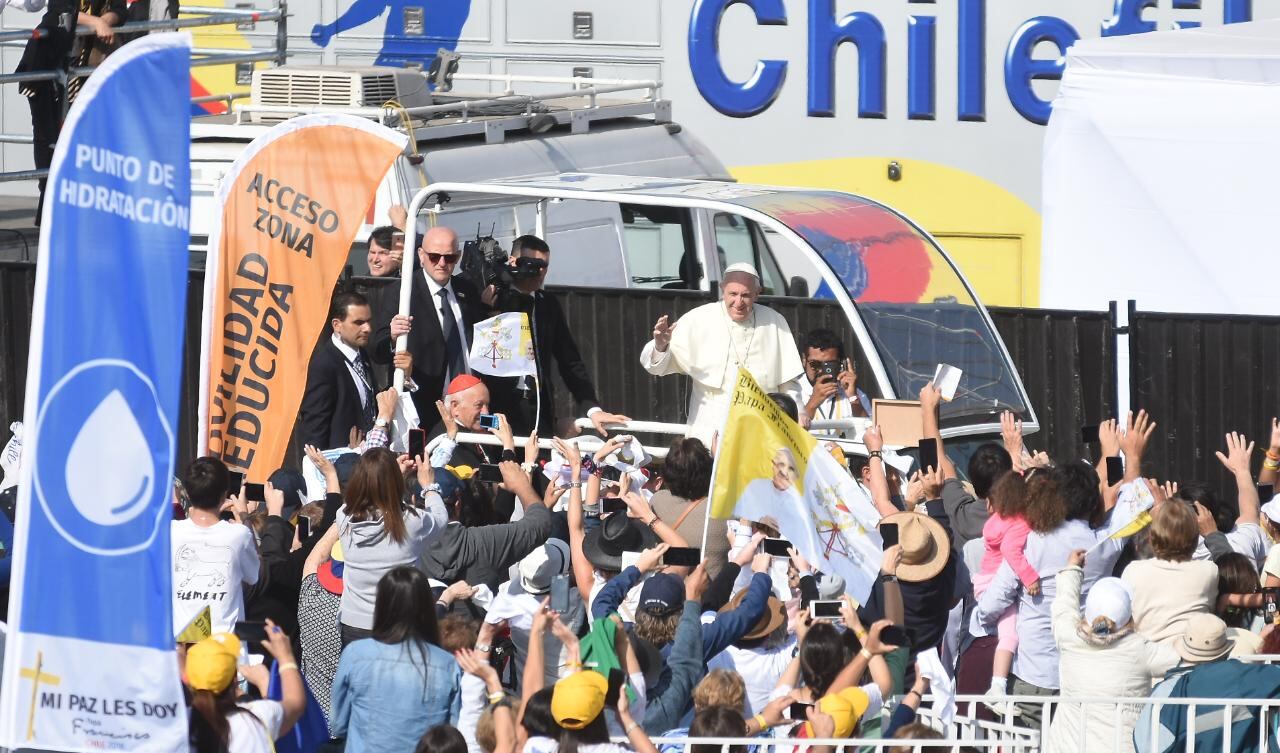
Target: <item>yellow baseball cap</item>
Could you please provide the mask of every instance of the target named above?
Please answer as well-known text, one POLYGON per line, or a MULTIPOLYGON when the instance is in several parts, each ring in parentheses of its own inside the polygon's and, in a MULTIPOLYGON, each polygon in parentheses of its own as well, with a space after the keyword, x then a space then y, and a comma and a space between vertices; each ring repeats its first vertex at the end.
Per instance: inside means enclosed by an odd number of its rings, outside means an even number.
POLYGON ((187 684, 194 690, 206 690, 216 693, 222 693, 235 679, 240 656, 241 644, 237 637, 229 633, 218 633, 195 644, 188 649, 185 666, 187 684))
POLYGON ((568 729, 579 730, 584 728, 596 719, 604 709, 605 699, 608 689, 608 683, 604 676, 592 670, 584 670, 559 680, 554 686, 551 707, 552 714, 557 723, 568 729))
MULTIPOLYGON (((849 737, 854 731, 858 723, 870 704, 870 700, 866 692, 856 687, 850 687, 838 693, 824 696, 818 702, 818 710, 832 717, 835 724, 834 737, 839 738, 849 737)), ((809 737, 814 737, 812 726, 806 723, 806 731, 809 737)))

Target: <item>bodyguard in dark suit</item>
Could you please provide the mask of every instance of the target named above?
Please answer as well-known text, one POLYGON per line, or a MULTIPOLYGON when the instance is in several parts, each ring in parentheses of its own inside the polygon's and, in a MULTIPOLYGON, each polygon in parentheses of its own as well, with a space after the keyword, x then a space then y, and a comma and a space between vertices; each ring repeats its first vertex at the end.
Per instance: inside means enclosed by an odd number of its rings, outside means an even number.
POLYGON ((378 363, 391 363, 396 337, 408 333, 408 353, 412 355, 413 365, 412 377, 418 388, 413 398, 422 427, 430 433, 441 422, 436 402, 442 398, 446 385, 457 375, 469 373, 467 357, 473 324, 491 315, 477 290, 465 279, 452 275, 460 256, 456 234, 447 227, 435 227, 426 232, 417 254, 423 267, 412 272, 409 316, 398 315, 398 295, 391 289, 381 300, 381 307, 377 319, 380 325, 373 337, 372 354, 378 363))
POLYGON ((529 315, 541 397, 540 412, 532 379, 483 377, 490 388, 490 400, 493 412, 505 414, 516 436, 528 436, 537 418, 539 435, 549 436, 558 431, 554 420, 569 417, 569 413, 557 414, 552 379, 553 361, 580 411, 588 415, 601 435, 605 435, 604 424, 628 421, 627 417, 606 412, 600 408, 593 382, 559 303, 542 290, 549 269, 550 247, 538 236, 526 235, 515 239, 511 245, 512 268, 529 270, 522 277, 519 271, 510 289, 500 291, 486 290, 486 297, 493 299, 498 310, 504 312, 523 312, 529 315), (521 263, 515 260, 527 256, 521 263))
MULTIPOLYGON (((377 411, 376 401, 379 385, 366 348, 372 329, 370 304, 360 293, 346 292, 335 295, 330 312, 331 335, 323 340, 313 353, 308 369, 308 376, 299 416, 301 442, 323 449, 348 446, 352 426, 366 432, 373 425, 377 411)), ((413 360, 406 354, 402 354, 399 363, 411 368, 413 360)))

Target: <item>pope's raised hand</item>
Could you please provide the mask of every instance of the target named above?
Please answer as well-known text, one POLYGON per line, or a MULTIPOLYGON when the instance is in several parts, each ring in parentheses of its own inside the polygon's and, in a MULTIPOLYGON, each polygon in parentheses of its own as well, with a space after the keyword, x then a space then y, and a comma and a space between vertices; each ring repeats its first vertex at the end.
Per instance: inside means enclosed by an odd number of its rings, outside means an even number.
POLYGON ((666 351, 670 343, 673 327, 668 315, 664 315, 656 321, 653 333, 653 337, 657 351, 662 352, 666 351))

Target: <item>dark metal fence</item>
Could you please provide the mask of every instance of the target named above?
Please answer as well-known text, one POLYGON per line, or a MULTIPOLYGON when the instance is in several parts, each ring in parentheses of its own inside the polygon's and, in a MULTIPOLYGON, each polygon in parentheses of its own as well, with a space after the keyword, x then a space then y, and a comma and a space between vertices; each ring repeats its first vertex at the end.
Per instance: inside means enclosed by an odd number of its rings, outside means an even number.
POLYGON ((989 311, 1018 371, 1041 425, 1041 431, 1027 441, 1029 447, 1047 452, 1057 459, 1086 457, 1087 449, 1081 441, 1080 427, 1097 423, 1115 413, 1116 397, 1114 387, 1115 362, 1113 318, 1108 312, 1088 312, 1036 309, 993 308, 989 311))
POLYGON ((1215 456, 1215 451, 1225 450, 1224 434, 1238 430, 1257 443, 1254 460, 1255 474, 1270 438, 1271 418, 1280 414, 1280 317, 1168 314, 1136 312, 1130 314, 1131 390, 1133 407, 1147 409, 1160 425, 1156 433, 1161 439, 1149 451, 1149 468, 1174 479, 1203 479, 1235 500, 1234 484, 1215 456))
MULTIPOLYGON (((1134 408, 1147 408, 1160 426, 1149 452, 1145 472, 1161 478, 1207 480, 1230 494, 1231 488, 1214 455, 1228 430, 1243 430, 1263 448, 1269 440, 1270 418, 1280 412, 1280 318, 1165 314, 1134 312, 1130 314, 1131 401, 1134 408)), ((1080 440, 1079 427, 1096 423, 1115 413, 1115 323, 1110 313, 998 308, 990 312, 1022 378, 1043 427, 1027 444, 1060 459, 1090 456, 1080 440)), ((682 291, 563 289, 557 293, 596 380, 600 399, 608 409, 657 420, 680 420, 689 395, 687 379, 653 379, 640 370, 639 346, 650 338, 653 322, 664 313, 677 316, 710 299, 708 294, 682 291)), ((26 262, 0 262, 0 435, 7 435, 8 423, 22 418, 35 266, 26 262)), ((187 459, 194 454, 199 374, 198 369, 203 272, 194 270, 189 277, 179 456, 187 459)), ((775 298, 767 302, 786 316, 797 333, 821 326, 843 331, 840 309, 827 302, 775 298)), ((380 287, 381 280, 363 279, 352 281, 365 290, 380 287)), ((556 376, 559 404, 571 404, 556 376)), ((848 351, 856 353, 851 335, 846 334, 848 351)), ((870 374, 865 362, 858 371, 870 374)))

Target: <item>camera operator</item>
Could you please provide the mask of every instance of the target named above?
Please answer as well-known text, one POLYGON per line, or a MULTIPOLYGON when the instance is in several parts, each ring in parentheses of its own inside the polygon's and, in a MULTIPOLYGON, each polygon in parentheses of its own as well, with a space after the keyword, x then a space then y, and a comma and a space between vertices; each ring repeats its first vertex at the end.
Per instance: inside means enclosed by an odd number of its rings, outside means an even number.
POLYGON ((490 386, 492 410, 507 416, 513 430, 518 437, 530 434, 537 419, 539 434, 550 435, 557 430, 551 367, 553 359, 579 410, 586 413, 603 437, 605 424, 630 420, 626 417, 603 411, 599 406, 595 388, 559 303, 542 290, 549 269, 550 249, 545 241, 533 235, 524 235, 513 240, 507 274, 501 274, 482 294, 483 301, 501 312, 523 312, 529 315, 535 357, 539 375, 537 387, 541 392, 541 410, 539 415, 537 394, 533 379, 484 377, 490 386))
MULTIPOLYGON (((851 359, 845 356, 843 344, 834 332, 828 329, 815 329, 807 334, 802 350, 806 380, 801 380, 800 390, 804 411, 801 422, 807 427, 810 421, 864 417, 870 414, 870 400, 856 385, 857 375, 851 359)), ((822 436, 843 437, 846 431, 831 430, 817 433, 822 436)))

